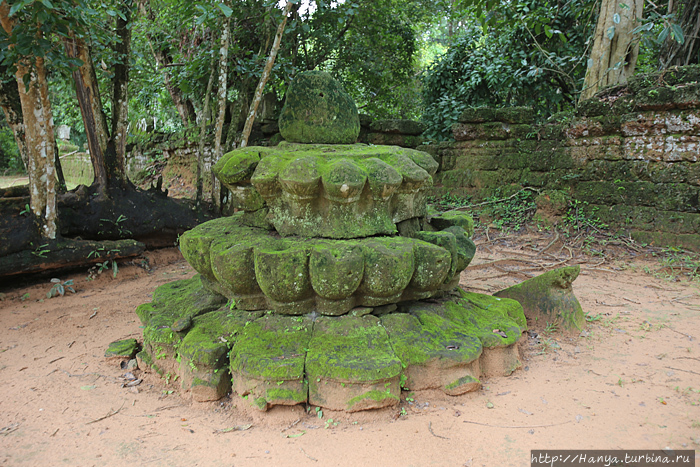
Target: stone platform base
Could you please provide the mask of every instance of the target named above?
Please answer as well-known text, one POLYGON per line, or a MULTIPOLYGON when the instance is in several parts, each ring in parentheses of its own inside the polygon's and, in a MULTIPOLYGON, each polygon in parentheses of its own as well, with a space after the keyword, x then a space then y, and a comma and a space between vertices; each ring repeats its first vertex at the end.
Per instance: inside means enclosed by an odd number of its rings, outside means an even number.
POLYGON ((152 302, 139 306, 136 311, 144 326, 144 344, 140 359, 162 373, 177 377, 197 401, 216 400, 232 390, 263 411, 275 405, 310 404, 334 410, 356 411, 391 406, 399 403, 401 390, 440 389, 452 396, 479 389, 481 376, 509 375, 522 365, 516 344, 526 326, 522 307, 514 300, 470 293, 457 289, 449 299, 400 303, 395 310, 384 307, 358 307, 345 316, 321 316, 314 312, 301 316, 281 316, 269 312, 240 310, 224 303, 226 299, 202 286, 201 275, 167 284, 157 289, 152 302))

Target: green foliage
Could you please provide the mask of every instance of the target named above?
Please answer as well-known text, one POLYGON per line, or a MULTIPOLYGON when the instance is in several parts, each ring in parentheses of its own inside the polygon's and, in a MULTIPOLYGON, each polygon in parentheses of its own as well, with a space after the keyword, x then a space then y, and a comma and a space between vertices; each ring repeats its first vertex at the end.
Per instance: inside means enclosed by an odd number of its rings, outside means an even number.
POLYGON ((11 130, 9 127, 0 127, 0 172, 7 174, 25 173, 25 169, 24 165, 20 157, 18 149, 11 130))
POLYGON ((493 0, 475 1, 461 2, 471 6, 470 15, 474 20, 425 73, 423 79, 424 121, 428 127, 427 136, 436 139, 449 139, 451 126, 466 108, 482 106, 532 106, 542 119, 573 105, 585 74, 586 41, 594 25, 591 19, 595 3, 589 0, 582 2, 569 2, 565 4, 519 0, 505 8, 493 0))
POLYGON ((598 208, 588 209, 588 202, 574 199, 570 203, 566 214, 563 219, 564 226, 568 227, 577 233, 581 231, 593 229, 596 230, 607 229, 608 225, 603 223, 595 214, 598 208))
POLYGON ((58 295, 63 296, 67 290, 73 293, 77 293, 73 287, 73 280, 62 281, 54 277, 51 281, 52 285, 51 289, 47 293, 47 298, 52 298, 58 296, 58 295))
POLYGON ((691 280, 696 280, 700 279, 700 255, 677 247, 668 247, 657 253, 653 253, 661 262, 663 274, 657 274, 657 276, 664 277, 672 280, 677 281, 679 277, 685 277, 691 280))
POLYGON ((462 198, 450 195, 446 195, 438 199, 433 198, 429 200, 434 207, 441 211, 445 211, 458 208, 466 210, 482 223, 489 223, 500 229, 506 229, 519 230, 531 219, 537 208, 535 201, 537 193, 534 189, 525 189, 519 190, 506 197, 503 190, 498 188, 482 202, 472 203, 471 198, 467 197, 462 198))
POLYGON ((350 27, 339 44, 333 60, 327 63, 328 70, 344 83, 347 90, 356 101, 361 111, 379 118, 417 118, 419 114, 419 82, 415 76, 419 73, 415 62, 418 44, 418 38, 403 8, 406 2, 399 3, 391 0, 380 1, 352 3, 348 20, 350 27))

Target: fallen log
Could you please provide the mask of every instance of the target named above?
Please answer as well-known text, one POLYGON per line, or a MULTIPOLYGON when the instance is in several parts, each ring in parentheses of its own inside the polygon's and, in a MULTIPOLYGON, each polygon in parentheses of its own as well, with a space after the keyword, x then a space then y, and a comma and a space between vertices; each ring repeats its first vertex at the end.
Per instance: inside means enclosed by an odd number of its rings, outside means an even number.
POLYGON ((36 243, 32 242, 31 248, 0 257, 0 277, 5 277, 30 273, 38 273, 58 269, 81 266, 88 266, 98 263, 137 256, 142 254, 146 248, 144 244, 131 239, 111 241, 74 240, 70 239, 61 239, 57 240, 42 240, 36 243))

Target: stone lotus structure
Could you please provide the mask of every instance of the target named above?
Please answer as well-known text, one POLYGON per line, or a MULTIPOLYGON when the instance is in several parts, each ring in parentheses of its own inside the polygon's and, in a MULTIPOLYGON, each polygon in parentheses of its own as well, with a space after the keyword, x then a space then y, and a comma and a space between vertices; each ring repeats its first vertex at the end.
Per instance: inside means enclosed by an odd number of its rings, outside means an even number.
POLYGON ((164 285, 155 290, 152 302, 139 306, 136 311, 145 327, 141 360, 166 375, 176 376, 197 400, 216 400, 232 390, 263 410, 275 405, 310 404, 336 410, 355 411, 396 405, 402 389, 441 388, 446 394, 459 394, 478 388, 481 375, 507 375, 521 365, 516 344, 526 326, 522 308, 515 300, 468 293, 458 288, 459 276, 474 256, 472 219, 458 211, 426 218, 426 194, 438 165, 427 153, 397 147, 344 144, 356 137, 359 126, 346 120, 358 119, 354 104, 325 72, 301 73, 290 89, 280 120, 281 134, 290 133, 295 143, 285 142, 276 147, 249 147, 226 154, 212 170, 230 191, 236 214, 207 222, 180 236, 181 253, 199 274, 193 278, 164 285))

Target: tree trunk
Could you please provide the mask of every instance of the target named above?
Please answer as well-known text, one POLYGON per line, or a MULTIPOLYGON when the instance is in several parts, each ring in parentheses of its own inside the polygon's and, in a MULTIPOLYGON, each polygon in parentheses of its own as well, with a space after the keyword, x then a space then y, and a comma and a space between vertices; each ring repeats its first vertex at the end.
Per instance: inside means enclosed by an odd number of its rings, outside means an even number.
POLYGON ((622 4, 616 0, 602 0, 600 11, 595 33, 594 40, 580 101, 590 98, 601 88, 612 85, 623 84, 633 75, 638 57, 639 46, 631 32, 638 24, 638 20, 642 18, 643 0, 631 0, 622 4), (622 5, 627 5, 623 9, 622 5))
POLYGON ((55 146, 54 158, 56 171, 57 185, 57 193, 63 193, 67 191, 67 187, 64 174, 62 168, 58 147, 57 143, 55 146))
POLYGON ((258 85, 256 89, 254 98, 251 106, 248 115, 242 134, 240 147, 242 148, 247 146, 248 139, 252 130, 252 126, 255 119, 256 112, 262 98, 263 92, 276 58, 277 53, 280 47, 282 35, 283 35, 289 13, 291 9, 292 2, 288 0, 283 13, 283 18, 278 28, 269 57, 265 66, 258 85))
POLYGON ((192 124, 195 120, 195 115, 194 108, 191 102, 182 96, 182 91, 176 86, 172 84, 168 69, 168 65, 172 64, 172 59, 166 50, 162 50, 152 44, 153 40, 150 40, 151 44, 151 48, 159 68, 162 70, 164 82, 184 126, 186 127, 192 124))
POLYGON ((242 128, 246 119, 246 112, 249 107, 254 90, 251 78, 245 78, 240 80, 238 87, 238 96, 236 100, 228 106, 231 118, 227 133, 226 142, 226 148, 228 151, 235 149, 238 137, 238 133, 242 128))
MULTIPOLYGON (((40 232, 43 237, 50 239, 56 239, 57 228, 56 184, 55 159, 56 147, 51 109, 46 78, 46 72, 43 57, 21 57, 17 64, 16 77, 24 124, 27 155, 31 210, 39 222, 40 232), (23 83, 26 75, 29 79, 28 86, 23 83)), ((9 17, 9 5, 3 0, 0 4, 0 22, 7 33, 11 34, 15 20, 9 17)))
POLYGON ((117 16, 116 33, 120 40, 113 47, 118 60, 114 67, 112 106, 112 120, 111 137, 108 141, 109 148, 105 156, 106 172, 111 184, 123 186, 129 185, 125 170, 126 144, 128 136, 128 97, 129 65, 131 50, 131 27, 130 23, 134 7, 134 0, 126 0, 121 5, 123 17, 117 16))
POLYGON ((104 193, 109 185, 105 156, 109 135, 107 122, 104 114, 99 91, 98 83, 89 50, 83 39, 72 35, 64 40, 64 42, 68 57, 79 59, 84 63, 72 73, 75 83, 77 97, 82 116, 87 138, 88 146, 93 167, 94 175, 93 185, 99 188, 100 192, 104 193))
MULTIPOLYGON (((212 166, 221 156, 221 142, 226 109, 227 79, 227 66, 231 19, 229 15, 224 21, 219 54, 219 73, 217 95, 218 110, 218 115, 216 123, 216 130, 214 144, 214 151, 212 157, 212 166)), ((220 185, 212 173, 212 200, 215 206, 220 206, 219 198, 220 196, 220 185)))
POLYGON ((215 73, 214 58, 212 58, 211 70, 205 95, 204 107, 200 116, 199 129, 200 138, 198 146, 196 181, 196 197, 195 199, 198 206, 201 203, 203 194, 204 182, 204 177, 205 163, 204 152, 206 132, 206 125, 209 119, 209 109, 210 95, 212 90, 215 73))

